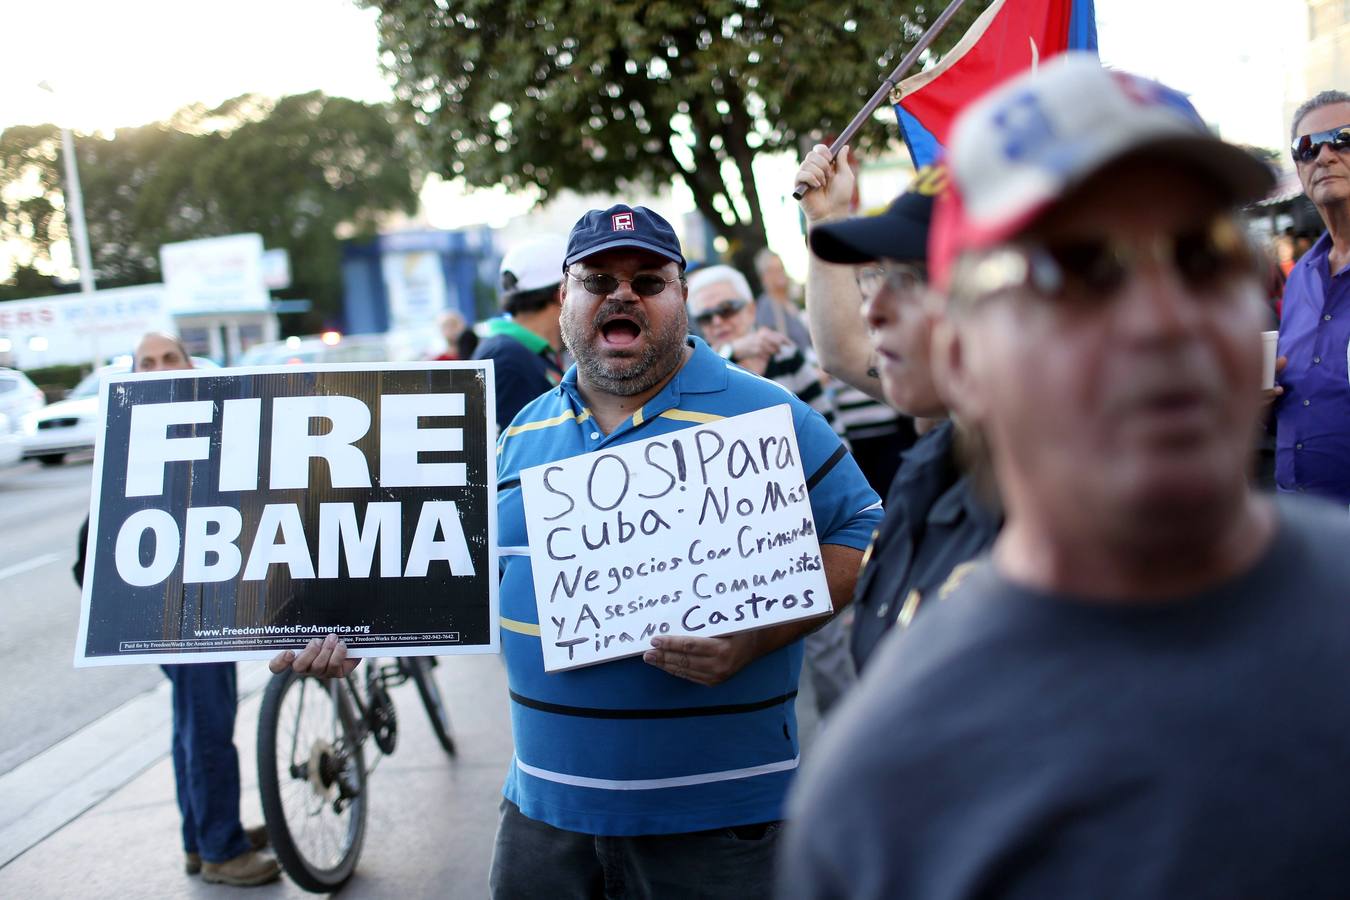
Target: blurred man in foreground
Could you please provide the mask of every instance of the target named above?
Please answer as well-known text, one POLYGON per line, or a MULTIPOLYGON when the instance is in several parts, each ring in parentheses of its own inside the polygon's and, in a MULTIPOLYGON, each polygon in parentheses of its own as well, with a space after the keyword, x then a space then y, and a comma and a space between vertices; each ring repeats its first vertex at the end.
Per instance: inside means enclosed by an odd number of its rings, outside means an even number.
POLYGON ((939 377, 956 410, 987 437, 1008 517, 991 559, 884 650, 832 723, 800 784, 782 857, 782 894, 794 897, 1137 897, 1338 896, 1350 880, 1350 787, 1342 768, 1350 747, 1350 712, 1343 699, 1350 668, 1350 524, 1323 506, 1258 497, 1247 486, 1250 440, 1261 402, 1261 297, 1257 263, 1232 207, 1264 196, 1273 178, 1253 157, 1212 137, 1183 96, 1160 85, 1100 68, 1094 56, 1067 54, 997 89, 958 118, 950 145, 951 192, 937 203, 930 252, 934 282, 949 290, 947 316, 934 343, 939 377))
MULTIPOLYGON (((168 665, 160 666, 172 683, 173 726, 172 750, 177 800, 181 815, 186 874, 201 874, 205 882, 251 887, 278 879, 280 870, 276 860, 259 851, 267 845, 266 829, 260 825, 245 830, 240 821, 240 774, 238 756, 233 740, 237 707, 236 664, 232 662, 168 665)), ((134 352, 134 372, 189 370, 193 368, 191 357, 179 338, 158 332, 145 335, 134 352)), ((88 521, 81 533, 75 580, 82 585, 88 521)))

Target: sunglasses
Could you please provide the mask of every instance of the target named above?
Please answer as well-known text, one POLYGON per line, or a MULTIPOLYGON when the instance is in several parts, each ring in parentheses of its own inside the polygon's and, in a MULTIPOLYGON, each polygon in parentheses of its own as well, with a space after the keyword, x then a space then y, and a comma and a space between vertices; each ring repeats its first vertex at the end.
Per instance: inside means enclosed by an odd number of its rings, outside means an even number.
POLYGON ((893 293, 899 294, 912 292, 927 283, 926 267, 919 265, 889 264, 869 265, 858 268, 855 273, 855 279, 864 297, 874 297, 884 286, 888 286, 893 293))
POLYGON ((1211 291, 1236 277, 1254 274, 1257 269, 1255 256, 1241 228, 1229 217, 1219 217, 1209 223, 1159 237, 1142 245, 1103 238, 1066 241, 1052 244, 1001 247, 981 256, 963 260, 952 274, 952 299, 970 301, 1009 289, 1027 287, 1047 299, 1074 302, 1100 302, 1109 300, 1125 286, 1145 259, 1171 267, 1187 288, 1196 294, 1211 291))
POLYGON ((1291 154, 1296 162, 1306 163, 1316 159, 1324 145, 1329 145, 1338 152, 1350 151, 1350 125, 1343 125, 1329 130, 1302 135, 1295 140, 1291 147, 1291 154))
POLYGON ((657 296, 669 286, 680 279, 667 280, 655 274, 640 274, 630 279, 621 279, 607 273, 591 274, 581 278, 569 274, 569 276, 578 281, 592 294, 599 296, 606 296, 616 291, 621 283, 628 283, 635 294, 645 297, 657 296))
POLYGON ((716 318, 728 319, 738 313, 748 305, 748 301, 742 300, 727 300, 716 306, 697 313, 694 317, 694 321, 701 326, 708 325, 716 318))

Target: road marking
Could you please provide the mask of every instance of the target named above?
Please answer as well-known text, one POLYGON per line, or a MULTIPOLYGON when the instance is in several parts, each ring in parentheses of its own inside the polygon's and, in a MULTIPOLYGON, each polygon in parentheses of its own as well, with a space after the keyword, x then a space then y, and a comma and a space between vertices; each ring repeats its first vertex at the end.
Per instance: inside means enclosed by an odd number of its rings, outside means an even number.
POLYGON ((61 553, 49 553, 0 569, 0 582, 8 578, 46 565, 61 559, 61 553))

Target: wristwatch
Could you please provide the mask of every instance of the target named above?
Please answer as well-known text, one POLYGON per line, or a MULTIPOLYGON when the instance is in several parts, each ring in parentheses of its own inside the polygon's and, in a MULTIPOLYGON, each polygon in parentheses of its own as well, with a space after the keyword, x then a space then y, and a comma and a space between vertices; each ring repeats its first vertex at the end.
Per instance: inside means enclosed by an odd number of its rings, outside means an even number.
POLYGON ((723 358, 729 361, 734 361, 734 355, 732 343, 723 343, 718 349, 718 354, 723 358))

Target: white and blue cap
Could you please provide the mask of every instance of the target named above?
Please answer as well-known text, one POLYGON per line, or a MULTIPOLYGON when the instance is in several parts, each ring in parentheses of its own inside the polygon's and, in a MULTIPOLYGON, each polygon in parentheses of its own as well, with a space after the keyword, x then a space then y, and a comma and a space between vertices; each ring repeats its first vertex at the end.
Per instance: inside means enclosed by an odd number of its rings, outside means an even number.
POLYGON ((1261 198, 1273 187, 1274 175, 1267 165, 1245 151, 1214 136, 1184 94, 1157 82, 1123 72, 1104 69, 1095 54, 1069 51, 1004 83, 971 105, 955 121, 948 144, 949 189, 937 201, 929 244, 930 275, 935 284, 945 288, 952 264, 961 254, 1000 244, 1030 226, 1062 198, 1104 168, 1142 153, 1177 160, 1207 177, 1237 205, 1261 198))
POLYGON ((647 250, 678 264, 682 271, 686 265, 678 238, 670 224, 658 214, 643 206, 632 207, 619 203, 605 210, 590 210, 578 221, 570 233, 564 265, 569 266, 578 261, 601 252, 615 249, 632 248, 647 250))
POLYGON ((543 234, 513 244, 503 257, 499 269, 499 288, 502 293, 528 292, 558 285, 562 280, 563 259, 566 251, 566 239, 556 234, 543 234))

